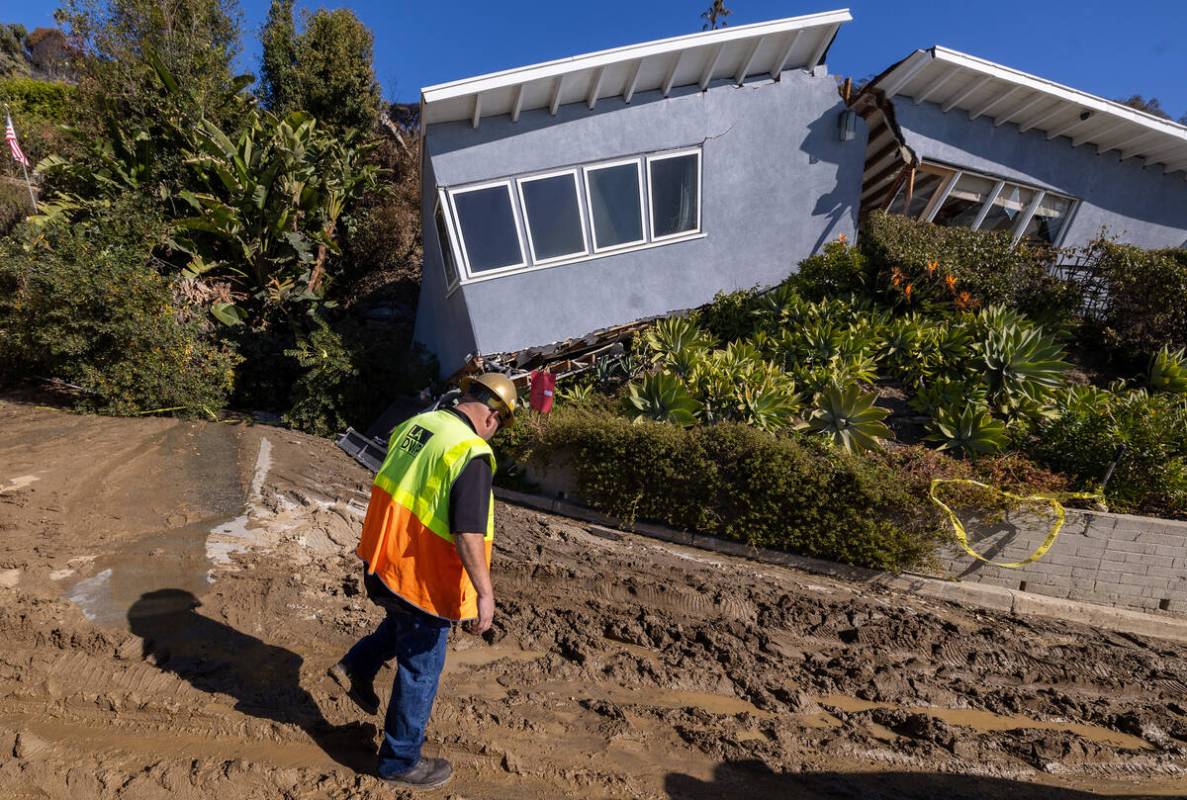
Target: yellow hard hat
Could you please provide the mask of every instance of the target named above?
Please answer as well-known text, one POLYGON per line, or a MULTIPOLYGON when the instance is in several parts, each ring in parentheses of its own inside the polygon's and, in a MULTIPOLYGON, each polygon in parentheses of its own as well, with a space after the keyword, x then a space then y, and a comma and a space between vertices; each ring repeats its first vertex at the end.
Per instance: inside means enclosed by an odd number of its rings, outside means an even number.
POLYGON ((468 378, 463 385, 464 390, 469 391, 474 384, 479 384, 489 391, 498 402, 502 425, 512 424, 517 406, 518 396, 514 383, 505 375, 495 372, 488 372, 468 378))

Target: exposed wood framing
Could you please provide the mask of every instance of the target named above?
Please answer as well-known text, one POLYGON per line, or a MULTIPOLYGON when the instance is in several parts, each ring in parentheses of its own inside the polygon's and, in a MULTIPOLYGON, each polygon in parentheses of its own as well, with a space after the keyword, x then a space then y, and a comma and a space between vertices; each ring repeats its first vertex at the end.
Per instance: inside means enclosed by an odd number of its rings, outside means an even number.
POLYGON ((549 111, 550 115, 555 116, 558 109, 565 78, 565 73, 557 76, 554 82, 549 107, 549 111))
POLYGON ((473 107, 471 121, 472 128, 478 128, 481 115, 481 105, 482 95, 479 93, 475 93, 473 101, 473 107))
POLYGON ((994 126, 998 127, 1011 121, 1018 116, 1049 98, 1040 93, 1035 93, 1034 95, 1025 100, 1020 104, 1011 110, 999 116, 994 119, 994 126))
POLYGON ((643 60, 638 58, 631 69, 624 91, 624 103, 629 104, 635 91, 643 60))
POLYGON ((957 106, 964 100, 980 89, 991 80, 989 76, 983 76, 971 82, 963 89, 955 93, 942 107, 942 111, 946 113, 957 106))
POLYGON ((590 89, 587 95, 587 106, 591 111, 595 108, 605 72, 605 67, 599 67, 591 81, 590 89))
POLYGON ((795 30, 790 33, 787 43, 774 63, 770 76, 774 80, 780 80, 782 72, 799 38, 801 31, 795 30))
POLYGON ((519 84, 516 88, 511 111, 511 118, 512 122, 517 122, 520 116, 523 104, 524 88, 524 84, 519 84))
POLYGON ((765 37, 761 37, 756 39, 749 49, 740 66, 735 76, 735 82, 738 86, 742 85, 747 74, 761 45, 765 41, 765 37))
POLYGON ((661 96, 668 97, 670 92, 683 57, 683 51, 679 51, 676 55, 669 69, 661 86, 661 96))
POLYGON ((944 74, 938 79, 930 84, 923 91, 916 95, 913 101, 915 105, 919 105, 926 101, 928 98, 941 88, 955 75, 959 74, 957 70, 953 70, 944 74))
POLYGON ((719 44, 714 49, 699 79, 698 84, 701 91, 706 90, 712 80, 721 55, 725 48, 725 44, 719 44))
POLYGON ((805 70, 812 71, 819 64, 825 53, 839 29, 840 25, 834 22, 827 30, 821 38, 819 43, 805 65, 805 70))
POLYGON ((1003 93, 992 98, 987 102, 969 112, 969 116, 970 120, 975 120, 999 104, 1005 101, 1020 91, 1021 87, 1016 86, 1003 93))

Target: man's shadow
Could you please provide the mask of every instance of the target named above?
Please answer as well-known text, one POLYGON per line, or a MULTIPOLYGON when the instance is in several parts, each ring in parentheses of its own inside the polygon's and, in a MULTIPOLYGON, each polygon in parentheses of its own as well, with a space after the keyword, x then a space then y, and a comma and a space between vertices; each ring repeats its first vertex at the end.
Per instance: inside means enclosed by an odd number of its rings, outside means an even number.
POLYGON ((196 613, 200 603, 192 593, 177 589, 164 589, 143 594, 129 609, 127 616, 131 632, 143 639, 143 656, 154 655, 158 668, 174 673, 204 692, 226 694, 236 699, 235 710, 263 719, 300 726, 335 762, 366 775, 373 772, 375 761, 374 726, 363 722, 336 727, 326 720, 316 702, 299 682, 302 657, 289 650, 262 642, 229 626, 196 613))

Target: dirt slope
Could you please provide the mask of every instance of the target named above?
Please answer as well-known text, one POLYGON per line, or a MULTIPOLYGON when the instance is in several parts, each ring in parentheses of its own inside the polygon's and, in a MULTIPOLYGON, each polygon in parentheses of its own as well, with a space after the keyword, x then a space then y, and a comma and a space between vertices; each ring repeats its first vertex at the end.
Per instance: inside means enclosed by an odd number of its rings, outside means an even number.
MULTIPOLYGON (((845 798, 1187 796, 1187 647, 1064 625, 1005 618, 631 537, 604 538, 566 520, 500 504, 495 571, 499 610, 494 630, 481 640, 455 632, 427 749, 454 759, 457 778, 437 796, 456 798, 845 798)), ((0 765, 0 796, 7 798, 384 798, 398 795, 370 776, 379 719, 363 715, 323 677, 325 668, 380 618, 362 595, 353 550, 369 477, 328 442, 277 429, 164 420, 104 420, 0 402, 0 765)))

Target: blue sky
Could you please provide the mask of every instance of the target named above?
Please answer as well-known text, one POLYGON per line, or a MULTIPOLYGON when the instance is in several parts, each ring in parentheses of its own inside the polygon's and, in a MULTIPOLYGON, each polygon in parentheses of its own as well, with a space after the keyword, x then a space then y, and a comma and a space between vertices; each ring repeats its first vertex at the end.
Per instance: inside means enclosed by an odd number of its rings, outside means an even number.
MULTIPOLYGON (((1187 113, 1187 2, 1176 0, 1119 3, 1115 0, 1003 0, 975 3, 960 1, 859 0, 849 3, 855 20, 843 27, 828 60, 832 72, 858 78, 878 72, 915 49, 940 44, 1110 98, 1139 94, 1158 97, 1174 118, 1187 113)), ((396 0, 356 0, 322 3, 299 0, 305 8, 349 6, 375 32, 375 69, 388 99, 415 100, 421 86, 580 53, 700 30, 699 14, 710 0, 563 0, 403 2, 396 0)), ((778 0, 727 0, 733 25, 841 8, 843 3, 778 0)), ((243 69, 255 72, 258 61, 257 34, 267 12, 269 0, 240 0, 245 22, 243 69)), ((27 0, 0 10, 0 21, 22 23, 29 27, 51 24, 56 0, 27 0)))

